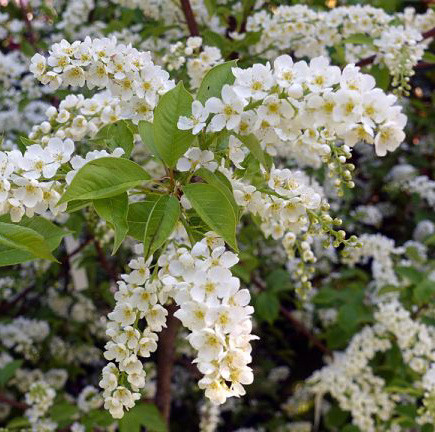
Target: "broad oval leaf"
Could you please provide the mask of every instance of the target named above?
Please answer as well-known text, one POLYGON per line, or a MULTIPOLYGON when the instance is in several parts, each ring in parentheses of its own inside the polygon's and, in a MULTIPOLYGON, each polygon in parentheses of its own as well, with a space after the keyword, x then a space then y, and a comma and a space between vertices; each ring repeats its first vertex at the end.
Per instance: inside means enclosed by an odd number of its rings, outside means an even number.
POLYGON ((207 100, 212 97, 221 97, 221 91, 222 87, 226 84, 233 84, 235 78, 232 72, 232 68, 237 66, 236 60, 232 60, 215 66, 207 72, 203 79, 198 91, 197 95, 197 99, 203 103, 207 100))
POLYGON ((225 193, 213 185, 200 183, 186 185, 182 188, 183 192, 189 200, 192 206, 204 222, 227 242, 230 247, 237 251, 236 233, 237 217, 232 206, 225 193))
POLYGON ((270 170, 272 165, 272 160, 270 156, 262 149, 259 140, 252 134, 250 134, 245 136, 241 135, 237 135, 237 138, 248 148, 251 153, 263 166, 266 170, 270 170))
POLYGON ((147 219, 144 234, 144 255, 146 259, 162 246, 174 229, 179 218, 180 212, 180 208, 179 201, 173 196, 165 195, 167 196, 161 196, 153 205, 147 219))
POLYGON ((351 35, 343 40, 344 45, 345 44, 356 44, 369 45, 373 45, 373 38, 365 34, 361 33, 357 33, 352 35, 351 35))
POLYGON ((273 293, 265 291, 267 292, 260 292, 256 298, 255 305, 255 310, 260 319, 265 321, 271 324, 278 318, 280 305, 278 297, 273 293))
POLYGON ((204 179, 207 183, 217 187, 220 191, 224 193, 233 208, 234 213, 238 222, 240 214, 240 209, 235 201, 232 186, 228 179, 224 175, 218 171, 212 172, 204 168, 201 168, 194 174, 204 179))
POLYGON ((154 129, 153 124, 147 121, 140 121, 138 125, 138 131, 143 142, 148 149, 152 154, 162 160, 162 158, 154 142, 154 129))
POLYGON ((17 224, 11 223, 0 222, 0 266, 4 266, 16 264, 38 258, 46 259, 52 261, 57 261, 51 253, 51 248, 42 235, 30 228, 22 226, 17 224))
POLYGON ((160 195, 154 194, 148 194, 145 200, 139 202, 131 203, 128 208, 127 221, 129 229, 127 235, 131 236, 137 240, 142 242, 144 239, 146 225, 148 218, 148 216, 155 203, 160 197, 160 195))
POLYGON ((124 148, 126 158, 129 157, 133 148, 133 143, 134 139, 133 134, 129 128, 126 120, 119 120, 119 121, 105 125, 104 127, 100 129, 94 139, 97 140, 103 140, 109 149, 113 150, 118 147, 124 148))
POLYGON ((3 388, 11 378, 15 375, 15 371, 22 365, 23 361, 23 360, 19 359, 21 360, 15 360, 11 361, 1 368, 0 369, 0 388, 3 388))
POLYGON ((61 198, 59 204, 77 200, 87 200, 107 198, 118 195, 135 186, 151 178, 144 169, 134 162, 124 158, 104 157, 89 162, 80 169, 61 198))
POLYGON ((160 158, 170 167, 175 166, 178 160, 187 150, 195 137, 190 131, 179 130, 177 124, 180 116, 189 116, 191 112, 191 107, 193 99, 189 92, 185 89, 181 81, 177 86, 162 96, 159 101, 154 113, 153 128, 153 144, 160 158))
POLYGON ((123 417, 119 422, 119 432, 140 432, 142 426, 145 427, 147 431, 154 432, 167 432, 167 428, 165 422, 156 406, 155 405, 141 402, 125 413, 123 417))
POLYGON ((112 256, 116 252, 124 239, 128 231, 127 215, 128 211, 128 197, 127 192, 113 197, 96 200, 94 200, 94 207, 99 216, 107 221, 113 228, 115 232, 114 246, 113 247, 112 256))

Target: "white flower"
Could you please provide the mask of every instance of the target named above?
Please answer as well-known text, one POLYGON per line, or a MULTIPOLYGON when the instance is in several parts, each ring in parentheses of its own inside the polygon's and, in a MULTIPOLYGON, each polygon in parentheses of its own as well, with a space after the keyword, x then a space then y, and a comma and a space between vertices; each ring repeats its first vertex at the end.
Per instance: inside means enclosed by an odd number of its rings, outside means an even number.
POLYGON ((223 335, 219 332, 215 331, 211 329, 206 328, 199 331, 195 331, 188 337, 191 344, 194 348, 198 350, 198 356, 200 360, 209 361, 218 359, 222 353, 225 345, 225 340, 223 335))
POLYGON ((266 96, 268 91, 272 86, 274 82, 269 62, 265 65, 259 64, 255 64, 250 68, 246 69, 236 68, 232 68, 233 75, 236 77, 234 85, 235 91, 243 98, 252 98, 256 100, 262 99, 266 96))
POLYGON ((31 208, 35 207, 38 202, 42 200, 43 196, 43 192, 40 186, 38 181, 34 179, 20 178, 16 178, 15 183, 20 187, 14 191, 14 196, 23 203, 26 207, 31 208))
POLYGON ((25 171, 24 176, 28 178, 35 179, 39 178, 42 175, 47 178, 50 178, 54 176, 57 170, 57 166, 54 162, 54 159, 48 151, 37 144, 32 145, 28 146, 21 161, 20 167, 25 171))
POLYGON ((70 139, 62 140, 59 138, 54 137, 49 139, 46 149, 50 154, 57 168, 62 164, 67 163, 70 159, 71 156, 75 149, 74 142, 70 139))
POLYGON ((220 131, 225 127, 229 130, 233 130, 239 125, 244 107, 246 105, 246 101, 237 95, 231 86, 227 84, 222 87, 222 100, 215 97, 213 97, 207 100, 205 106, 208 111, 215 114, 212 119, 208 127, 209 130, 213 132, 220 131))
POLYGON ((309 75, 307 83, 308 88, 313 92, 319 92, 326 89, 339 82, 341 74, 340 69, 336 66, 329 66, 329 60, 325 57, 318 57, 311 60, 309 66, 309 75))
POLYGON ((398 126, 395 122, 387 122, 379 127, 379 131, 375 137, 374 141, 376 154, 379 156, 385 156, 388 151, 392 151, 396 150, 405 138, 405 134, 402 128, 398 126))
POLYGON ((85 82, 85 74, 83 69, 79 66, 69 65, 70 66, 66 66, 62 75, 62 78, 65 85, 77 86, 81 87, 84 86, 85 82))
POLYGON ((188 130, 192 129, 192 134, 197 135, 206 125, 206 121, 209 115, 208 109, 204 108, 200 101, 195 100, 192 104, 192 113, 191 117, 187 117, 181 116, 178 121, 177 125, 178 129, 184 130, 188 130))
POLYGON ((124 302, 126 303, 116 304, 114 311, 108 314, 109 319, 113 320, 119 323, 123 326, 131 325, 135 322, 136 318, 136 313, 130 303, 124 302))
POLYGON ((43 75, 46 69, 46 58, 40 54, 38 53, 32 57, 30 66, 29 67, 30 72, 32 72, 35 76, 39 77, 43 75))
POLYGON ((191 171, 189 170, 195 171, 200 168, 203 167, 211 171, 215 171, 218 165, 214 160, 214 153, 208 150, 202 150, 197 147, 193 147, 186 151, 184 156, 178 160, 177 165, 177 170, 182 172, 191 171))
POLYGON ((149 328, 153 331, 161 331, 163 327, 166 327, 166 317, 168 313, 166 309, 160 305, 156 304, 145 313, 145 317, 147 321, 149 328))

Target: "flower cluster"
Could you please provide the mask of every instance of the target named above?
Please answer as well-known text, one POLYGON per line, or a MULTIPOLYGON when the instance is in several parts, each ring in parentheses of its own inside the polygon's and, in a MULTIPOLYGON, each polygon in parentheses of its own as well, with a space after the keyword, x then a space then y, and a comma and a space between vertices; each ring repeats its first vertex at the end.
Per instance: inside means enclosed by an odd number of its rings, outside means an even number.
MULTIPOLYGON (((78 155, 72 156, 75 149, 74 143, 70 138, 62 139, 56 136, 41 141, 41 144, 32 144, 26 147, 24 154, 17 150, 6 152, 0 152, 0 214, 9 214, 13 222, 19 222, 24 215, 31 217, 35 214, 45 214, 48 210, 54 216, 66 210, 66 205, 57 205, 65 186, 65 182, 70 183, 75 174, 85 163, 98 158, 111 156, 119 157, 124 153, 123 149, 118 148, 111 154, 104 150, 100 151, 96 150, 87 153, 84 158, 78 155), (63 172, 59 176, 57 174, 61 168, 63 172), (65 176, 64 172, 65 168, 68 172, 65 176)), ((47 122, 47 131, 50 126, 47 122)))
POLYGON ((192 247, 191 251, 185 248, 179 248, 167 262, 169 274, 161 280, 172 288, 174 298, 180 309, 174 315, 192 332, 188 337, 190 344, 198 353, 196 361, 199 371, 205 375, 199 382, 199 387, 205 390, 205 394, 213 403, 222 404, 229 397, 245 395, 243 386, 253 382, 253 374, 251 368, 247 366, 251 361, 251 351, 250 340, 255 339, 251 334, 252 325, 250 316, 253 312, 253 308, 249 306, 250 296, 248 289, 240 289, 240 280, 231 274, 230 268, 239 261, 234 253, 225 250, 224 241, 215 237, 207 237, 192 247))
POLYGON ((0 324, 0 338, 2 345, 9 349, 13 349, 17 353, 21 353, 27 359, 35 359, 38 355, 38 346, 49 334, 50 328, 47 322, 34 319, 28 319, 23 317, 19 317, 8 323, 0 324))
POLYGON ((105 92, 101 92, 90 98, 85 98, 81 95, 69 95, 61 101, 58 108, 51 106, 46 111, 47 120, 37 125, 34 125, 29 135, 29 139, 43 145, 47 145, 49 137, 57 137, 63 139, 69 138, 75 142, 81 140, 86 137, 93 137, 104 125, 115 122, 120 119, 120 115, 119 100, 111 96, 105 92))
POLYGON ((110 412, 114 418, 122 418, 125 409, 130 409, 140 397, 139 391, 145 386, 145 371, 139 357, 148 358, 157 348, 158 333, 166 326, 167 310, 159 302, 158 290, 161 285, 160 281, 150 279, 149 263, 141 257, 130 261, 129 266, 133 272, 122 276, 123 280, 118 282, 119 289, 115 295, 116 305, 114 309, 108 316, 110 321, 107 328, 107 335, 111 338, 105 346, 106 350, 104 355, 107 360, 114 360, 119 364, 119 368, 113 363, 109 363, 103 370, 103 377, 99 384, 104 390, 103 395, 105 399, 104 405, 110 412), (146 319, 146 326, 144 330, 139 330, 138 321, 146 319))
POLYGON ((345 144, 352 147, 360 140, 375 145, 377 155, 382 156, 398 147, 404 138, 403 129, 407 118, 401 113, 401 107, 395 104, 396 98, 375 87, 375 82, 372 76, 360 73, 357 67, 349 65, 341 72, 337 66, 330 66, 325 57, 314 58, 308 65, 305 61, 294 63, 289 55, 277 57, 273 69, 268 65, 257 64, 248 69, 232 68, 236 78, 233 85, 224 85, 221 98, 214 97, 206 101, 203 111, 196 105, 192 120, 192 126, 198 133, 199 125, 207 127, 207 131, 218 132, 224 129, 240 135, 254 134, 260 142, 263 149, 272 155, 281 154, 299 160, 316 160, 317 164, 326 156, 330 155, 334 141, 343 140, 345 144), (211 116, 209 123, 204 119, 211 116))
POLYGON ((26 394, 25 399, 30 408, 26 410, 26 414, 32 427, 32 430, 55 431, 57 426, 57 424, 50 420, 43 418, 53 403, 56 395, 55 390, 43 381, 37 381, 32 384, 26 394))
POLYGON ((403 28, 403 26, 392 27, 384 31, 379 39, 374 42, 379 51, 379 58, 384 62, 393 78, 392 85, 396 88, 399 93, 407 93, 411 88, 409 84, 410 77, 414 75, 414 67, 422 58, 425 50, 429 44, 428 40, 424 41, 420 31, 412 28, 403 28))
MULTIPOLYGON (((374 374, 370 362, 377 353, 387 351, 395 345, 399 348, 404 361, 418 377, 414 382, 415 388, 420 387, 422 381, 424 388, 428 391, 432 390, 433 374, 432 366, 435 359, 435 332, 433 328, 412 318, 410 312, 396 299, 379 303, 375 315, 375 325, 367 326, 354 336, 345 351, 341 353, 335 353, 331 364, 314 373, 308 381, 313 392, 319 394, 330 393, 338 402, 341 408, 351 412, 354 424, 364 431, 375 432, 381 423, 386 429, 394 413, 396 404, 400 403, 400 395, 391 390, 386 390, 386 383, 384 379, 374 374)), ((420 419, 421 424, 428 422, 427 412, 420 419)))
POLYGON ((203 41, 201 37, 190 37, 184 42, 179 41, 169 47, 169 52, 162 57, 162 61, 168 71, 179 70, 182 66, 186 64, 187 72, 190 79, 190 87, 194 89, 198 88, 206 73, 214 66, 223 62, 222 54, 219 48, 207 45, 203 45, 203 41))
POLYGON ((245 395, 243 386, 252 382, 253 378, 252 370, 247 365, 251 360, 250 340, 255 338, 251 333, 251 316, 253 309, 249 304, 250 298, 249 291, 240 287, 240 280, 232 275, 229 269, 239 261, 235 254, 225 250, 224 241, 210 233, 190 250, 184 247, 177 248, 172 244, 159 258, 156 264, 159 269, 151 274, 149 269, 151 258, 146 262, 141 258, 133 259, 129 264, 132 272, 122 276, 115 298, 117 302, 114 310, 108 316, 111 321, 106 331, 111 340, 106 344, 105 358, 120 364, 110 363, 104 368, 100 385, 104 390, 105 406, 116 419, 122 417, 125 409, 131 408, 140 396, 140 391, 145 387, 145 371, 139 358, 148 358, 157 348, 158 334, 166 324, 167 310, 162 305, 173 299, 179 308, 174 315, 192 332, 188 337, 189 343, 198 353, 195 363, 204 376, 199 382, 200 388, 205 389, 205 394, 213 403, 222 404, 228 397, 245 395), (144 329, 142 321, 147 322, 144 329))
POLYGON ((77 41, 71 44, 65 40, 53 45, 48 59, 38 54, 33 55, 30 68, 34 75, 43 83, 57 89, 61 85, 82 86, 86 83, 89 88, 108 88, 113 96, 119 97, 122 116, 133 119, 136 123, 140 120, 152 120, 154 108, 158 102, 159 96, 173 87, 173 82, 169 80, 169 74, 153 63, 149 52, 141 52, 130 46, 118 45, 115 38, 92 39, 86 38, 83 42, 77 41))
POLYGON ((393 76, 393 85, 397 86, 399 91, 408 91, 408 79, 412 74, 412 69, 421 57, 428 44, 422 41, 421 31, 435 27, 435 14, 431 8, 424 14, 415 14, 415 9, 409 8, 404 13, 388 14, 382 9, 366 5, 339 7, 326 12, 313 10, 304 5, 279 6, 270 14, 264 10, 257 12, 248 18, 247 29, 251 31, 261 31, 261 41, 253 47, 253 52, 279 53, 291 48, 296 57, 313 57, 321 55, 328 56, 328 49, 344 44, 346 62, 354 62, 377 54, 376 62, 385 64, 393 76), (352 40, 353 35, 364 35, 361 44, 353 45, 352 40))

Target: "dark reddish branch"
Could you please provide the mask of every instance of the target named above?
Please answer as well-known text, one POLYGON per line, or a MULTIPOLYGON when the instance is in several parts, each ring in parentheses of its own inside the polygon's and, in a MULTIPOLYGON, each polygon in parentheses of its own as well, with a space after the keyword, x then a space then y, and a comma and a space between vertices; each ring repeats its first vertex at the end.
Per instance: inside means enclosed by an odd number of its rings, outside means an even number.
POLYGON ((107 259, 103 249, 102 248, 97 239, 93 240, 95 246, 98 258, 101 265, 111 279, 116 282, 118 279, 118 275, 116 271, 112 266, 107 259))
POLYGON ((287 310, 282 306, 280 308, 280 313, 290 322, 291 322, 296 331, 301 334, 305 336, 311 343, 314 346, 326 355, 332 357, 333 355, 332 351, 327 347, 312 333, 309 330, 304 324, 295 318, 291 312, 287 310))
POLYGON ((4 313, 7 311, 9 311, 17 304, 29 294, 35 287, 33 284, 22 291, 12 300, 10 302, 4 301, 0 303, 0 313, 4 313))
POLYGON ((28 405, 24 403, 16 401, 2 394, 0 394, 0 403, 10 405, 8 406, 22 410, 26 410, 28 407, 28 405))
POLYGON ((166 422, 169 426, 171 403, 171 385, 173 368, 175 361, 175 344, 177 333, 181 322, 173 315, 177 309, 176 304, 172 304, 167 307, 168 312, 167 321, 167 327, 162 330, 159 339, 157 353, 157 387, 156 391, 155 402, 166 422))
POLYGON ((20 0, 20 5, 23 15, 24 20, 27 28, 28 38, 29 43, 33 46, 35 47, 36 43, 36 36, 34 31, 32 25, 31 21, 29 20, 28 13, 31 13, 28 2, 24 0, 20 0))
MULTIPOLYGON (((326 355, 332 357, 333 355, 332 351, 319 340, 303 323, 294 317, 291 311, 289 311, 282 306, 280 306, 280 313, 292 324, 294 329, 299 333, 307 338, 311 343, 315 347, 320 351, 326 355)), ((259 288, 263 291, 266 290, 266 287, 262 280, 257 277, 253 277, 252 282, 259 288)))
MULTIPOLYGON (((372 55, 359 61, 355 63, 355 65, 361 67, 366 66, 374 62, 376 55, 372 55)), ((427 39, 435 36, 435 27, 423 33, 422 34, 423 39, 427 39)), ((416 68, 419 68, 418 65, 417 63, 416 68)))
POLYGON ((181 5, 188 27, 191 36, 199 36, 199 32, 197 23, 191 7, 190 2, 189 0, 180 0, 181 5))
POLYGON ((435 27, 423 33, 422 34, 423 39, 428 39, 426 38, 434 37, 435 35, 435 27))

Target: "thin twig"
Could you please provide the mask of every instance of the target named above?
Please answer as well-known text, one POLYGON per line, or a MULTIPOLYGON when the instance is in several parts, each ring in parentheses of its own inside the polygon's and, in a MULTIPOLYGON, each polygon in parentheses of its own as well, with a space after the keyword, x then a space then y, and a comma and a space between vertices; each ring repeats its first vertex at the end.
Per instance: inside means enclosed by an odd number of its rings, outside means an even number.
POLYGON ((95 247, 100 263, 108 275, 112 280, 116 282, 118 279, 118 275, 115 269, 111 266, 106 257, 106 256, 97 239, 93 240, 95 247))
POLYGON ((4 395, 5 394, 0 394, 0 403, 6 404, 12 407, 22 410, 26 410, 28 407, 28 405, 24 403, 20 402, 19 402, 4 395))

